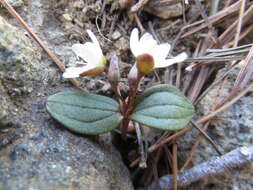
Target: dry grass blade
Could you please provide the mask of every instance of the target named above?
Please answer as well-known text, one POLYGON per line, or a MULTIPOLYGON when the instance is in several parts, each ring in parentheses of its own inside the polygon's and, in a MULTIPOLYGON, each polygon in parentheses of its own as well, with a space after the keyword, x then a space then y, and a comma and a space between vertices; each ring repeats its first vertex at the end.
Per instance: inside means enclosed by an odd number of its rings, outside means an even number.
POLYGON ((136 131, 138 143, 139 145, 139 152, 141 156, 141 160, 139 164, 139 167, 142 168, 146 168, 147 166, 146 159, 147 161, 146 157, 147 153, 146 155, 146 150, 145 150, 143 142, 144 142, 143 138, 140 124, 136 122, 134 122, 134 126, 136 131))
POLYGON ((177 155, 177 150, 178 146, 175 142, 172 146, 172 156, 173 162, 172 160, 173 166, 173 190, 177 190, 178 184, 177 185, 178 170, 177 155))
MULTIPOLYGON (((216 32, 206 13, 205 10, 199 0, 195 0, 195 4, 196 3, 198 7, 202 17, 207 25, 207 26, 209 30, 208 29, 208 34, 206 38, 206 40, 210 40, 211 41, 215 44, 219 43, 218 42, 216 38, 216 32)), ((207 48, 203 49, 203 50, 207 50, 205 49, 207 48)), ((210 11, 213 12, 213 10, 210 11)))
MULTIPOLYGON (((61 62, 55 55, 40 39, 32 30, 28 25, 22 18, 14 9, 9 3, 4 0, 0 0, 0 2, 7 10, 21 25, 21 26, 25 28, 26 30, 31 36, 42 48, 52 59, 56 64, 63 73, 65 71, 65 67, 61 62)), ((85 91, 82 87, 81 89, 79 82, 75 79, 69 79, 73 85, 79 89, 80 90, 85 91)))
MULTIPOLYGON (((204 62, 202 61, 209 62, 219 62, 230 61, 241 60, 245 58, 245 56, 231 56, 219 57, 211 56, 207 55, 207 56, 192 58, 189 58, 184 61, 187 62, 204 62)), ((202 63, 202 65, 204 64, 206 63, 202 63)))
POLYGON ((207 49, 206 52, 209 53, 222 53, 227 52, 238 51, 238 52, 242 50, 246 52, 246 51, 248 52, 253 44, 248 44, 244 45, 231 48, 217 49, 207 49))
MULTIPOLYGON (((244 38, 250 33, 251 33, 253 29, 253 25, 252 24, 248 26, 245 26, 245 28, 243 32, 241 32, 241 34, 239 38, 239 41, 244 38)), ((233 41, 231 41, 225 45, 228 47, 232 47, 233 45, 233 41)))
MULTIPOLYGON (((197 138, 197 139, 192 147, 190 152, 188 154, 187 158, 185 162, 180 170, 181 171, 185 170, 192 160, 193 157, 195 152, 197 149, 199 144, 202 139, 201 137, 203 137, 199 135, 197 138)), ((207 124, 206 122, 202 130, 205 131, 206 131, 210 123, 211 122, 207 122, 207 124)))
POLYGON ((243 15, 245 8, 246 4, 246 0, 241 0, 240 12, 239 14, 238 23, 237 30, 235 34, 234 46, 235 48, 238 44, 239 39, 242 26, 242 21, 243 15))
MULTIPOLYGON (((239 2, 237 2, 227 8, 222 10, 215 14, 209 17, 208 18, 209 22, 213 25, 214 25, 224 20, 226 17, 231 15, 235 13, 239 10, 239 2)), ((203 18, 203 20, 195 22, 195 23, 188 25, 182 28, 182 30, 186 30, 187 29, 192 28, 194 29, 189 30, 189 31, 182 35, 182 39, 183 38, 187 36, 188 36, 208 27, 208 25, 205 21, 203 18), (195 28, 193 28, 194 26, 195 28)))
POLYGON ((132 12, 130 13, 135 13, 146 5, 149 1, 150 0, 139 0, 138 4, 137 2, 134 6, 132 6, 130 11, 132 12))
POLYGON ((249 84, 248 87, 241 91, 238 95, 234 97, 231 101, 227 102, 223 105, 214 111, 201 118, 197 123, 203 123, 207 121, 212 118, 219 113, 225 110, 232 105, 241 98, 247 93, 253 89, 253 82, 249 84))
POLYGON ((191 123, 201 134, 202 135, 205 137, 214 148, 219 155, 223 155, 222 154, 219 150, 217 144, 206 134, 204 130, 201 129, 198 125, 199 124, 197 124, 193 121, 191 121, 191 123))
MULTIPOLYGON (((233 35, 232 34, 236 33, 235 32, 239 21, 237 19, 235 22, 230 25, 222 35, 218 38, 221 43, 222 41, 222 44, 226 44, 230 42, 233 38, 233 35)), ((250 21, 251 18, 252 20, 253 12, 253 5, 251 5, 244 13, 242 18, 242 22, 241 27, 243 27, 246 23, 250 21)))
POLYGON ((239 61, 245 59, 244 53, 248 53, 250 50, 251 45, 245 45, 243 46, 231 48, 221 49, 208 49, 206 50, 207 54, 208 52, 211 54, 208 54, 205 56, 190 58, 186 59, 185 62, 200 62, 202 63, 194 64, 193 64, 188 67, 187 66, 187 70, 192 70, 192 69, 200 66, 206 64, 211 64, 209 63, 216 64, 217 62, 234 61, 239 61), (243 54, 241 55, 236 55, 238 54, 243 54), (203 62, 204 61, 206 62, 203 62))
POLYGON ((246 58, 244 62, 244 65, 240 71, 237 77, 235 84, 235 89, 239 88, 240 89, 245 87, 252 77, 253 73, 253 46, 252 46, 249 53, 246 58))
POLYGON ((233 65, 229 68, 227 72, 226 72, 212 83, 197 99, 194 103, 194 105, 197 105, 205 96, 211 89, 222 81, 231 71, 235 69, 236 64, 233 65))
POLYGON ((220 57, 230 55, 234 55, 244 53, 248 53, 250 49, 250 48, 245 49, 247 48, 239 50, 235 50, 231 51, 233 50, 230 51, 217 53, 208 54, 208 56, 220 57))
POLYGON ((150 148, 149 146, 148 152, 150 153, 161 147, 165 144, 173 140, 174 140, 179 137, 182 136, 189 131, 191 131, 193 128, 193 126, 189 126, 185 128, 180 131, 179 131, 165 139, 161 140, 159 143, 155 144, 153 144, 150 148))

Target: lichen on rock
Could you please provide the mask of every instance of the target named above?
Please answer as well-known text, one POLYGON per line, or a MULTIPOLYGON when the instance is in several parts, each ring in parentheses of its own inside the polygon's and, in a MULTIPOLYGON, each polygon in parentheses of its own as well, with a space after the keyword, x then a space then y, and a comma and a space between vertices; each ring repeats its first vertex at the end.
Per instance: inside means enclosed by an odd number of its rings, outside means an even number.
POLYGON ((39 70, 37 65, 35 68, 35 64, 38 64, 38 60, 40 59, 40 54, 37 48, 32 44, 31 40, 25 35, 23 31, 21 32, 11 25, 0 16, 0 34, 1 32, 0 39, 0 85, 7 89, 9 95, 13 96, 17 96, 23 94, 30 93, 33 89, 35 85, 39 85, 40 78, 38 74, 39 70))

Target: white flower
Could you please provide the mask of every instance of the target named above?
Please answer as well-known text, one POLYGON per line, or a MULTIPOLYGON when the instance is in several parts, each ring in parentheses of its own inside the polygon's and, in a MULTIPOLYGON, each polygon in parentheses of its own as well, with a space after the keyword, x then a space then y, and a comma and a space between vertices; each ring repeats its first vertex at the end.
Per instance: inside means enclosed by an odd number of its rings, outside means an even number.
POLYGON ((75 44, 72 46, 72 50, 76 55, 77 57, 82 59, 85 62, 78 62, 78 65, 82 64, 80 65, 82 66, 71 67, 67 68, 63 74, 64 79, 65 78, 75 78, 81 76, 95 76, 102 73, 104 70, 106 64, 106 60, 102 52, 101 48, 97 39, 91 30, 87 30, 87 32, 92 41, 93 42, 87 42, 83 44, 75 44))
MULTIPOLYGON (((137 28, 134 28, 131 33, 130 40, 130 48, 136 59, 140 56, 145 55, 151 56, 154 62, 154 67, 157 68, 161 68, 170 66, 170 65, 184 61, 187 57, 187 54, 185 53, 184 52, 172 58, 167 58, 169 51, 171 47, 169 43, 164 43, 160 44, 155 40, 151 34, 147 33, 145 33, 139 40, 139 32, 137 28)), ((146 56, 143 57, 147 58, 146 56)))

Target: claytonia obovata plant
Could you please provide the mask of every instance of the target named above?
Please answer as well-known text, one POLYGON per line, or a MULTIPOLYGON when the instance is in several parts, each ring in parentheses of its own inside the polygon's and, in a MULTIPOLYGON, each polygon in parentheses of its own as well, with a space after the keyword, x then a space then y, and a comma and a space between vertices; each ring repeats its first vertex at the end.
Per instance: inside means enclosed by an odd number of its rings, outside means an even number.
POLYGON ((185 53, 184 52, 175 57, 170 59, 166 59, 171 48, 170 44, 166 43, 158 44, 156 40, 155 41, 151 34, 147 33, 145 33, 139 40, 139 32, 137 28, 136 28, 132 30, 130 38, 130 48, 137 61, 137 67, 139 71, 145 73, 145 74, 150 72, 155 68, 160 68, 167 67, 175 63, 179 63, 184 61, 187 57, 187 54, 185 53))
POLYGON ((72 47, 73 52, 75 53, 78 58, 82 59, 83 60, 77 63, 81 65, 82 66, 77 67, 73 67, 67 68, 63 75, 64 78, 76 78, 80 76, 84 76, 88 75, 89 76, 96 76, 102 73, 103 72, 106 65, 106 59, 103 54, 101 48, 97 39, 93 33, 89 30, 87 30, 87 32, 92 41, 93 42, 87 42, 84 44, 74 44, 72 47), (83 62, 85 61, 86 63, 83 62))
POLYGON ((93 33, 89 29, 87 32, 92 41, 81 44, 75 44, 71 47, 78 59, 76 66, 67 68, 63 75, 64 78, 74 78, 82 76, 96 76, 106 71, 108 80, 116 96, 116 101, 108 97, 76 91, 66 91, 58 93, 49 97, 47 103, 47 109, 52 116, 66 127, 73 131, 83 134, 92 134, 94 135, 108 132, 120 126, 124 137, 126 134, 130 121, 137 122, 142 125, 148 127, 165 130, 179 130, 185 127, 192 118, 195 112, 192 104, 176 87, 164 84, 158 85, 145 90, 142 94, 137 94, 138 87, 145 75, 151 72, 156 68, 163 68, 184 61, 187 57, 186 53, 182 53, 172 58, 167 58, 170 48, 170 44, 166 43, 159 44, 148 32, 139 38, 139 30, 136 28, 132 30, 130 38, 130 48, 135 58, 135 62, 128 75, 128 82, 129 88, 128 97, 122 98, 118 83, 120 78, 119 63, 118 57, 114 55, 111 57, 109 66, 107 66, 107 61, 103 54, 98 41, 93 33))

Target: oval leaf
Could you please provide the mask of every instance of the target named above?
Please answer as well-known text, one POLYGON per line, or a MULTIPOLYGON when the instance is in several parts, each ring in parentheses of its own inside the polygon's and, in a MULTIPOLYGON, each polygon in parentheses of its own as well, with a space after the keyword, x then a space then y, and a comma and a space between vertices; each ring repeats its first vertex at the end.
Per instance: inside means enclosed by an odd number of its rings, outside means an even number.
POLYGON ((107 97, 75 91, 68 91, 66 92, 61 92, 51 96, 48 98, 46 107, 49 113, 58 121, 66 127, 71 130, 81 134, 99 134, 108 132, 114 129, 118 126, 122 119, 122 117, 119 112, 119 106, 117 102, 107 97))
POLYGON ((133 112, 130 116, 130 120, 131 119, 144 125, 155 128, 165 130, 179 130, 185 127, 190 120, 191 120, 194 115, 195 111, 193 106, 190 101, 186 98, 180 90, 175 87, 168 85, 164 84, 162 85, 158 85, 148 89, 140 96, 137 99, 133 112))

